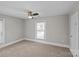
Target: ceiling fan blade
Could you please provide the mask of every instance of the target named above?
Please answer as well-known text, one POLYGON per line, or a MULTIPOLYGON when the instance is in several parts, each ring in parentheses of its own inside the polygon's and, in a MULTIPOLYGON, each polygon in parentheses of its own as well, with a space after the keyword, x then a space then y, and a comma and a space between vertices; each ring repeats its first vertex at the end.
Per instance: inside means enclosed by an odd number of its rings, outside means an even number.
POLYGON ((34 13, 31 15, 35 16, 39 15, 39 13, 34 13))
POLYGON ((36 16, 40 14, 36 12, 35 14, 32 10, 25 9, 24 11, 27 15, 29 19, 30 18, 33 19, 33 16, 36 16))

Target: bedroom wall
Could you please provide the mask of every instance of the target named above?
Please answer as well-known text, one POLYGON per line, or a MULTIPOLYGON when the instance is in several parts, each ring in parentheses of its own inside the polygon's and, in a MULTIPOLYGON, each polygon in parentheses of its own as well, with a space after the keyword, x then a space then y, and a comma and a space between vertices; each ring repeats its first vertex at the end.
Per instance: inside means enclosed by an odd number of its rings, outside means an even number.
POLYGON ((21 19, 17 19, 19 18, 12 17, 1 15, 0 16, 0 17, 5 19, 5 43, 7 43, 15 41, 19 39, 23 38, 24 34, 23 35, 24 31, 23 33, 24 29, 24 21, 21 19))
POLYGON ((64 15, 65 16, 59 16, 47 17, 35 19, 31 20, 32 19, 26 20, 24 20, 13 17, 5 16, 0 15, 0 17, 2 17, 6 19, 6 24, 5 22, 6 27, 5 30, 6 28, 5 42, 8 43, 16 40, 24 37, 34 40, 35 40, 35 22, 38 21, 46 21, 46 39, 42 41, 44 41, 54 43, 65 45, 69 45, 69 36, 68 38, 69 34, 69 23, 68 16, 64 15))
POLYGON ((35 40, 35 22, 38 21, 46 21, 46 39, 42 41, 47 41, 48 42, 60 44, 65 45, 69 45, 69 23, 68 16, 64 15, 66 16, 59 16, 47 17, 35 19, 31 19, 25 20, 25 33, 24 33, 26 38, 28 38, 34 40, 35 40))

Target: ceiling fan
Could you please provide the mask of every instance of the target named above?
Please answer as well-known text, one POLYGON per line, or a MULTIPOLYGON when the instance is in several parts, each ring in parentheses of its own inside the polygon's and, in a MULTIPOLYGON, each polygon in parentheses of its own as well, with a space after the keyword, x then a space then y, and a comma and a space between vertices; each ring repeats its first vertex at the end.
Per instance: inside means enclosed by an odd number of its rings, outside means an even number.
POLYGON ((39 13, 28 10, 27 11, 28 17, 29 19, 33 19, 34 16, 38 16, 39 14, 39 13))

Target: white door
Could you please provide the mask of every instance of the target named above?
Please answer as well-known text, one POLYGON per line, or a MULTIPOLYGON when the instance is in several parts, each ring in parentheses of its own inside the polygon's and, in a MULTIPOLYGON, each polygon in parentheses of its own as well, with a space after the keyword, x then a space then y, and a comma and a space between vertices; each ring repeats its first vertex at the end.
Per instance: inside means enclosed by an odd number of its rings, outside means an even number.
MULTIPOLYGON (((78 13, 77 12, 71 16, 71 20, 70 33, 70 48, 74 50, 74 51, 78 49, 78 13)), ((77 53, 78 52, 74 52, 75 56, 77 53)))
POLYGON ((3 35, 2 37, 3 29, 3 21, 0 21, 0 44, 2 41, 3 35))
POLYGON ((0 43, 4 44, 5 42, 5 19, 1 18, 0 19, 0 43))

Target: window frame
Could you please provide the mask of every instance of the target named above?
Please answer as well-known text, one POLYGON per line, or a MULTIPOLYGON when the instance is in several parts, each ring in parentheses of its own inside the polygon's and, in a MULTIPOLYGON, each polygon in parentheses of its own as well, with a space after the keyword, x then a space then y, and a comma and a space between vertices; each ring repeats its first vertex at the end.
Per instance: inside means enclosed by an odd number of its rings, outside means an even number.
POLYGON ((38 21, 35 21, 35 39, 38 40, 46 40, 46 25, 46 21, 42 20, 38 21), (37 39, 37 23, 42 23, 40 22, 44 22, 45 24, 44 36, 44 39, 37 39))

